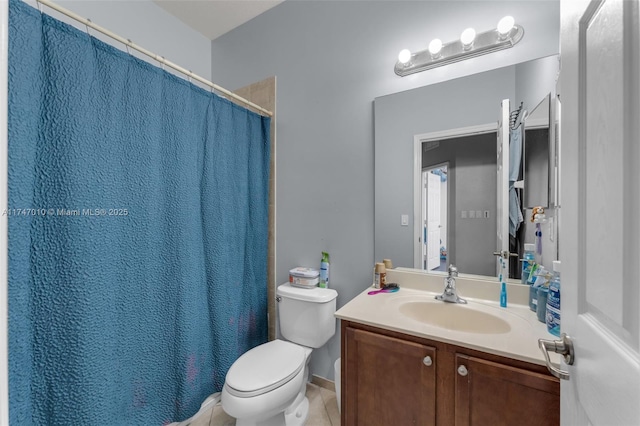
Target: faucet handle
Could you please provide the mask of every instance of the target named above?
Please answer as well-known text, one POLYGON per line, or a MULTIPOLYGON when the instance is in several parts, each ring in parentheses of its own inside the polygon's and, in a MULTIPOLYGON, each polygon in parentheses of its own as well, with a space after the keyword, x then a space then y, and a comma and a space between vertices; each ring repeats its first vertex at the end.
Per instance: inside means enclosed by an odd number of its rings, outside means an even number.
POLYGON ((448 272, 449 276, 453 277, 457 277, 458 275, 458 269, 452 264, 450 264, 448 268, 448 272))

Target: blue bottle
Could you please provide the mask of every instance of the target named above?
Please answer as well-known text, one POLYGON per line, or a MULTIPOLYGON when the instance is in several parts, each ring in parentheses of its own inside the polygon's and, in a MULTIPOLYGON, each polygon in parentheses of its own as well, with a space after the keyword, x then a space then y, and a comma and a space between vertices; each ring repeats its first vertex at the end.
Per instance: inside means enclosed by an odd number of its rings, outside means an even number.
POLYGON ((541 266, 536 268, 535 273, 535 278, 534 283, 530 285, 529 292, 529 306, 531 311, 537 312, 538 302, 538 291, 540 287, 546 285, 547 277, 547 271, 541 266))
POLYGON ((560 277, 561 261, 554 261, 553 264, 554 275, 549 285, 549 290, 547 303, 546 322, 548 331, 555 336, 560 336, 561 314, 560 289, 560 277))
POLYGON ((548 298, 549 288, 544 285, 537 287, 537 309, 536 311, 538 320, 545 324, 546 320, 548 298))
POLYGON ((530 274, 531 268, 535 262, 535 244, 531 244, 525 243, 524 246, 525 250, 522 262, 521 279, 521 284, 526 284, 530 274))

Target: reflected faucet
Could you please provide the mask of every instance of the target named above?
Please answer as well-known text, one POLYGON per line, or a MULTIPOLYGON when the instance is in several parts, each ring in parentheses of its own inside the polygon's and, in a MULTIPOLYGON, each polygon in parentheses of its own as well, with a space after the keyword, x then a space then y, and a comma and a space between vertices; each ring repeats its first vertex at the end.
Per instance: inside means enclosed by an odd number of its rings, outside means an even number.
POLYGON ((466 304, 468 302, 466 300, 459 297, 457 293, 455 284, 455 280, 458 275, 458 269, 453 265, 448 266, 448 275, 445 279, 445 286, 443 294, 435 296, 435 300, 440 300, 445 302, 466 304))

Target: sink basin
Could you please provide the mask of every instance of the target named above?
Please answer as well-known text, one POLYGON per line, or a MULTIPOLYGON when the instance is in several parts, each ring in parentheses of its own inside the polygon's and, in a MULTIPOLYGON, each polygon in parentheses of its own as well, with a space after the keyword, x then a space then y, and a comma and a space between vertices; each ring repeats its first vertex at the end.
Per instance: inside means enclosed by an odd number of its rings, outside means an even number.
POLYGON ((508 333, 511 329, 510 324, 506 321, 499 317, 483 311, 477 310, 467 305, 439 302, 425 301, 403 302, 399 307, 399 312, 409 318, 429 325, 449 330, 472 333, 485 334, 501 334, 508 333))

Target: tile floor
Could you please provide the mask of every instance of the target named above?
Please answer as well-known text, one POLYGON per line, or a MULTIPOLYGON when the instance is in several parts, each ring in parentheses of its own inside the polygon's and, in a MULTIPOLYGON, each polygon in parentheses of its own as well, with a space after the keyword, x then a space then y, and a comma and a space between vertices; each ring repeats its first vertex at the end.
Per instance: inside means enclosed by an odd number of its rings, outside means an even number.
MULTIPOLYGON (((310 404, 310 411, 306 426, 340 426, 340 416, 338 410, 337 401, 335 392, 308 382, 306 394, 310 404)), ((205 414, 188 426, 235 426, 235 420, 224 412, 220 404, 218 404, 210 411, 211 415, 205 414)))

